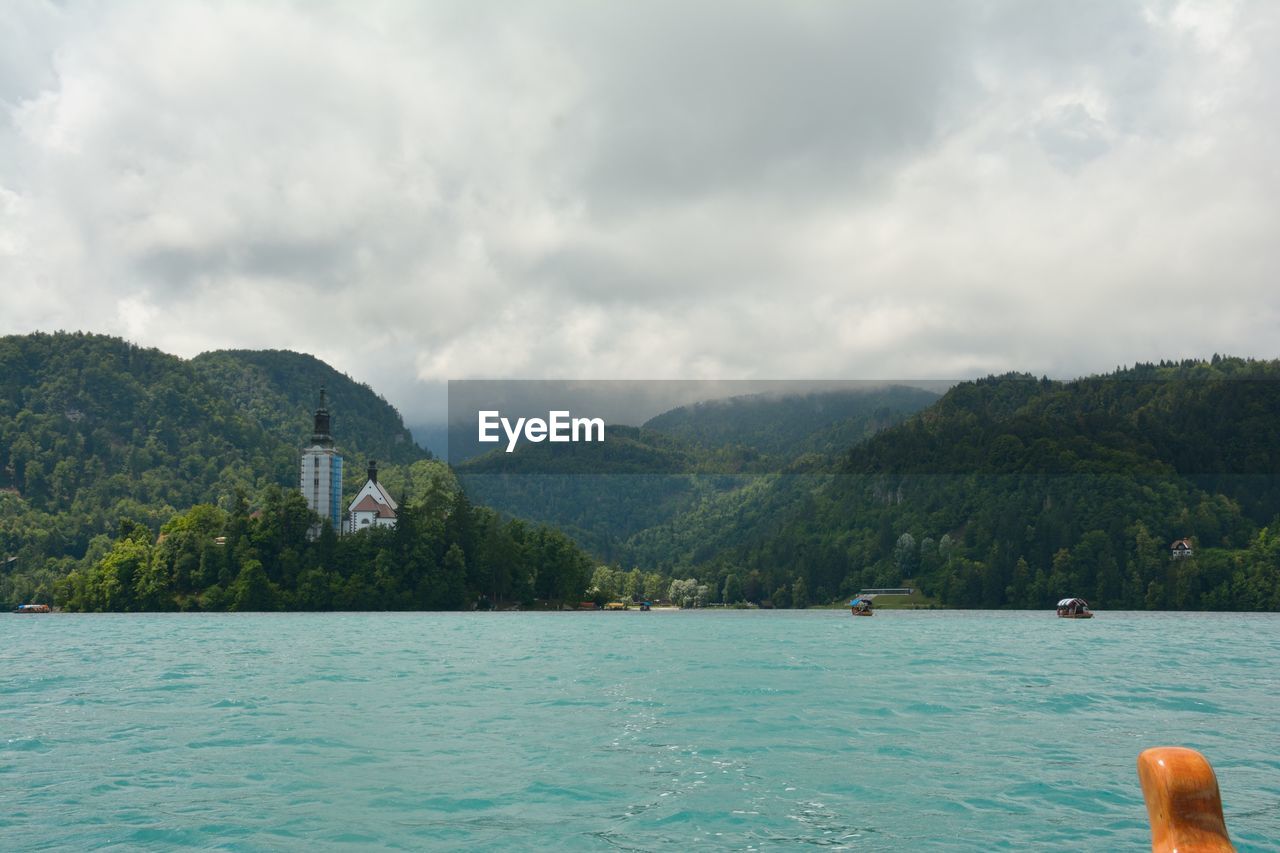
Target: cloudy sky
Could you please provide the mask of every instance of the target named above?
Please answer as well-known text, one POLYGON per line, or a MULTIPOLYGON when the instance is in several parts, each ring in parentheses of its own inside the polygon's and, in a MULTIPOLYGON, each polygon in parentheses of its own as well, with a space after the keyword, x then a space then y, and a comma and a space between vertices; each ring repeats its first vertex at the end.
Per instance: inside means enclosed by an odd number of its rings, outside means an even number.
POLYGON ((0 26, 0 334, 71 328, 111 333, 186 356, 217 347, 288 348, 311 352, 385 393, 415 423, 427 417, 440 381, 464 378, 789 378, 958 377, 1016 368, 1065 377, 1141 360, 1215 353, 1280 357, 1280 3, 1097 0, 583 3, 4 2, 0 26))

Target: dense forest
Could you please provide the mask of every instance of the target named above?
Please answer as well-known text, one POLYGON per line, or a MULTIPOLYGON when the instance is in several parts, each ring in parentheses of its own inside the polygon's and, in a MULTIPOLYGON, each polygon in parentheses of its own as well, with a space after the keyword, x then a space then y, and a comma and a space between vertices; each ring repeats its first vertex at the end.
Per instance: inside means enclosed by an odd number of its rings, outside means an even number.
MULTIPOLYGON (((1011 374, 958 384, 940 398, 917 389, 876 389, 860 397, 814 397, 780 398, 747 398, 674 410, 638 428, 612 428, 604 445, 533 445, 468 461, 456 474, 413 443, 398 414, 379 395, 308 356, 278 351, 209 353, 188 361, 101 335, 59 334, 0 338, 0 601, 50 601, 78 610, 201 609, 463 608, 632 595, 779 607, 832 602, 870 586, 912 586, 943 607, 1046 607, 1062 596, 1084 596, 1099 608, 1279 610, 1280 586, 1280 364, 1231 358, 1151 364, 1068 382, 1011 374), (381 481, 404 505, 398 528, 308 539, 313 520, 294 488, 299 451, 310 425, 311 397, 322 383, 329 390, 338 450, 357 464, 377 457, 381 481), (1185 537, 1194 555, 1175 559, 1169 545, 1185 537)), ((348 499, 362 478, 348 477, 348 499)))
POLYGON ((317 389, 325 387, 333 416, 332 424, 339 451, 348 459, 361 461, 375 458, 380 464, 407 465, 432 455, 415 444, 398 411, 366 385, 357 383, 311 355, 281 350, 224 350, 200 354, 189 362, 204 383, 259 425, 295 448, 299 439, 299 425, 309 424, 317 404, 317 389))
POLYGON ((1145 364, 1105 376, 1060 383, 1016 374, 960 384, 927 409, 823 464, 762 479, 632 539, 637 551, 667 572, 695 575, 713 590, 732 580, 749 600, 794 599, 797 584, 808 599, 826 601, 872 586, 914 585, 949 607, 1046 607, 1062 596, 1081 595, 1106 608, 1276 610, 1280 599, 1280 363, 1217 358, 1208 362, 1145 364), (1169 545, 1184 536, 1194 543, 1192 558, 1174 559, 1169 545))
POLYGON ((810 467, 937 401, 937 394, 916 388, 869 386, 792 395, 754 394, 679 407, 652 418, 640 427, 610 425, 605 443, 572 445, 527 444, 510 454, 498 450, 466 461, 456 469, 465 487, 474 500, 517 516, 556 525, 608 562, 671 565, 670 550, 661 544, 645 549, 632 540, 655 541, 653 532, 739 492, 780 471, 810 467))
POLYGON ((786 419, 787 399, 738 400, 687 407, 653 419, 631 439, 661 451, 646 470, 627 466, 644 456, 595 448, 593 459, 549 460, 549 446, 475 461, 461 468, 464 481, 487 501, 515 514, 555 522, 611 561, 697 582, 711 599, 783 606, 838 600, 868 586, 914 586, 945 607, 1048 607, 1059 598, 1080 594, 1102 608, 1280 610, 1280 568, 1275 544, 1280 528, 1280 363, 1216 357, 1208 361, 1147 364, 1066 383, 1013 374, 960 384, 910 417, 900 408, 803 431, 815 408, 796 397, 796 422, 768 429, 770 419, 786 419), (823 453, 824 435, 857 429, 838 452, 823 453), (1169 545, 1184 536, 1194 543, 1192 558, 1175 560, 1169 545), (789 459, 769 454, 778 447, 817 448, 789 459))
POLYGON ((837 389, 790 394, 783 392, 743 395, 678 407, 647 420, 642 427, 711 450, 727 448, 748 448, 775 463, 790 461, 805 455, 841 452, 937 401, 938 393, 916 387, 859 382, 837 389))
MULTIPOLYGON (((205 502, 229 509, 237 494, 258 495, 270 485, 292 485, 297 479, 299 444, 309 432, 314 395, 322 384, 328 389, 339 451, 360 463, 369 457, 398 464, 380 463, 381 479, 398 493, 411 485, 410 466, 431 456, 411 442, 398 413, 376 393, 311 357, 288 352, 211 352, 189 361, 102 335, 61 333, 0 337, 0 602, 50 595, 54 581, 87 560, 91 562, 108 550, 123 518, 156 532, 178 512, 205 502)), ((353 494, 360 482, 349 482, 353 494)))
POLYGON ((148 527, 123 519, 115 541, 100 558, 55 583, 55 598, 66 610, 83 612, 192 610, 207 611, 244 610, 451 610, 495 607, 517 603, 579 601, 595 565, 577 545, 558 531, 500 518, 495 512, 473 506, 457 488, 432 490, 401 505, 397 525, 339 537, 327 522, 318 538, 307 535, 315 519, 297 490, 267 487, 254 510, 239 496, 228 511, 210 504, 197 505, 167 521, 158 537, 148 527))

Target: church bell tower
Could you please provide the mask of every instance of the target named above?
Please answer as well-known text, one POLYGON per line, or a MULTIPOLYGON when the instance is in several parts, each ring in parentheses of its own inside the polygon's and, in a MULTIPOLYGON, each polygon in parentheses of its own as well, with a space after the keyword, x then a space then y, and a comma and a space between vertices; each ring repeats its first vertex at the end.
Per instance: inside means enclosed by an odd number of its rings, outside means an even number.
MULTIPOLYGON (((308 507, 323 519, 329 519, 336 533, 341 533, 343 528, 341 502, 342 495, 343 459, 334 449, 331 434, 331 417, 328 409, 325 388, 320 389, 319 407, 315 410, 313 430, 309 445, 303 452, 301 461, 300 490, 306 500, 308 507)), ((319 527, 312 530, 313 536, 319 535, 319 527)))

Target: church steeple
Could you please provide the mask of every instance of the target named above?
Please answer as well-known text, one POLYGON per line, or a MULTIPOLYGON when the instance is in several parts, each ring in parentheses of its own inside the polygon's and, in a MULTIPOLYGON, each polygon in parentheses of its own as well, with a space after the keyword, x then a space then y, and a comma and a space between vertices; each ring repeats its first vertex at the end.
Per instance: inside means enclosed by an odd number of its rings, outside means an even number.
POLYGON ((314 428, 311 440, 313 445, 319 445, 325 447, 331 447, 333 443, 330 433, 330 416, 326 402, 326 390, 322 387, 320 391, 319 407, 315 410, 314 428))
MULTIPOLYGON (((343 472, 343 458, 335 451, 331 431, 331 422, 325 389, 320 388, 319 407, 315 410, 313 431, 309 444, 302 452, 300 469, 299 488, 307 503, 309 509, 322 519, 328 521, 336 532, 343 532, 346 527, 344 515, 341 508, 343 472)), ((322 527, 321 523, 314 523, 307 534, 314 540, 320 535, 322 527)))

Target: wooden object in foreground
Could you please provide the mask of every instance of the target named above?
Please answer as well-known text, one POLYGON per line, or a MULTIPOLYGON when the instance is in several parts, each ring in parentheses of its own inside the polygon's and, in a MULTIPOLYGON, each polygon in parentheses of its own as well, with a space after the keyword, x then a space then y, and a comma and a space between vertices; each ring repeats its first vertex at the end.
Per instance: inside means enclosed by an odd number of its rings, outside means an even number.
POLYGON ((1198 751, 1180 747, 1158 747, 1144 750, 1138 758, 1138 772, 1151 824, 1153 853, 1224 853, 1235 850, 1230 841, 1224 819, 1221 798, 1215 774, 1207 760, 1198 751))

